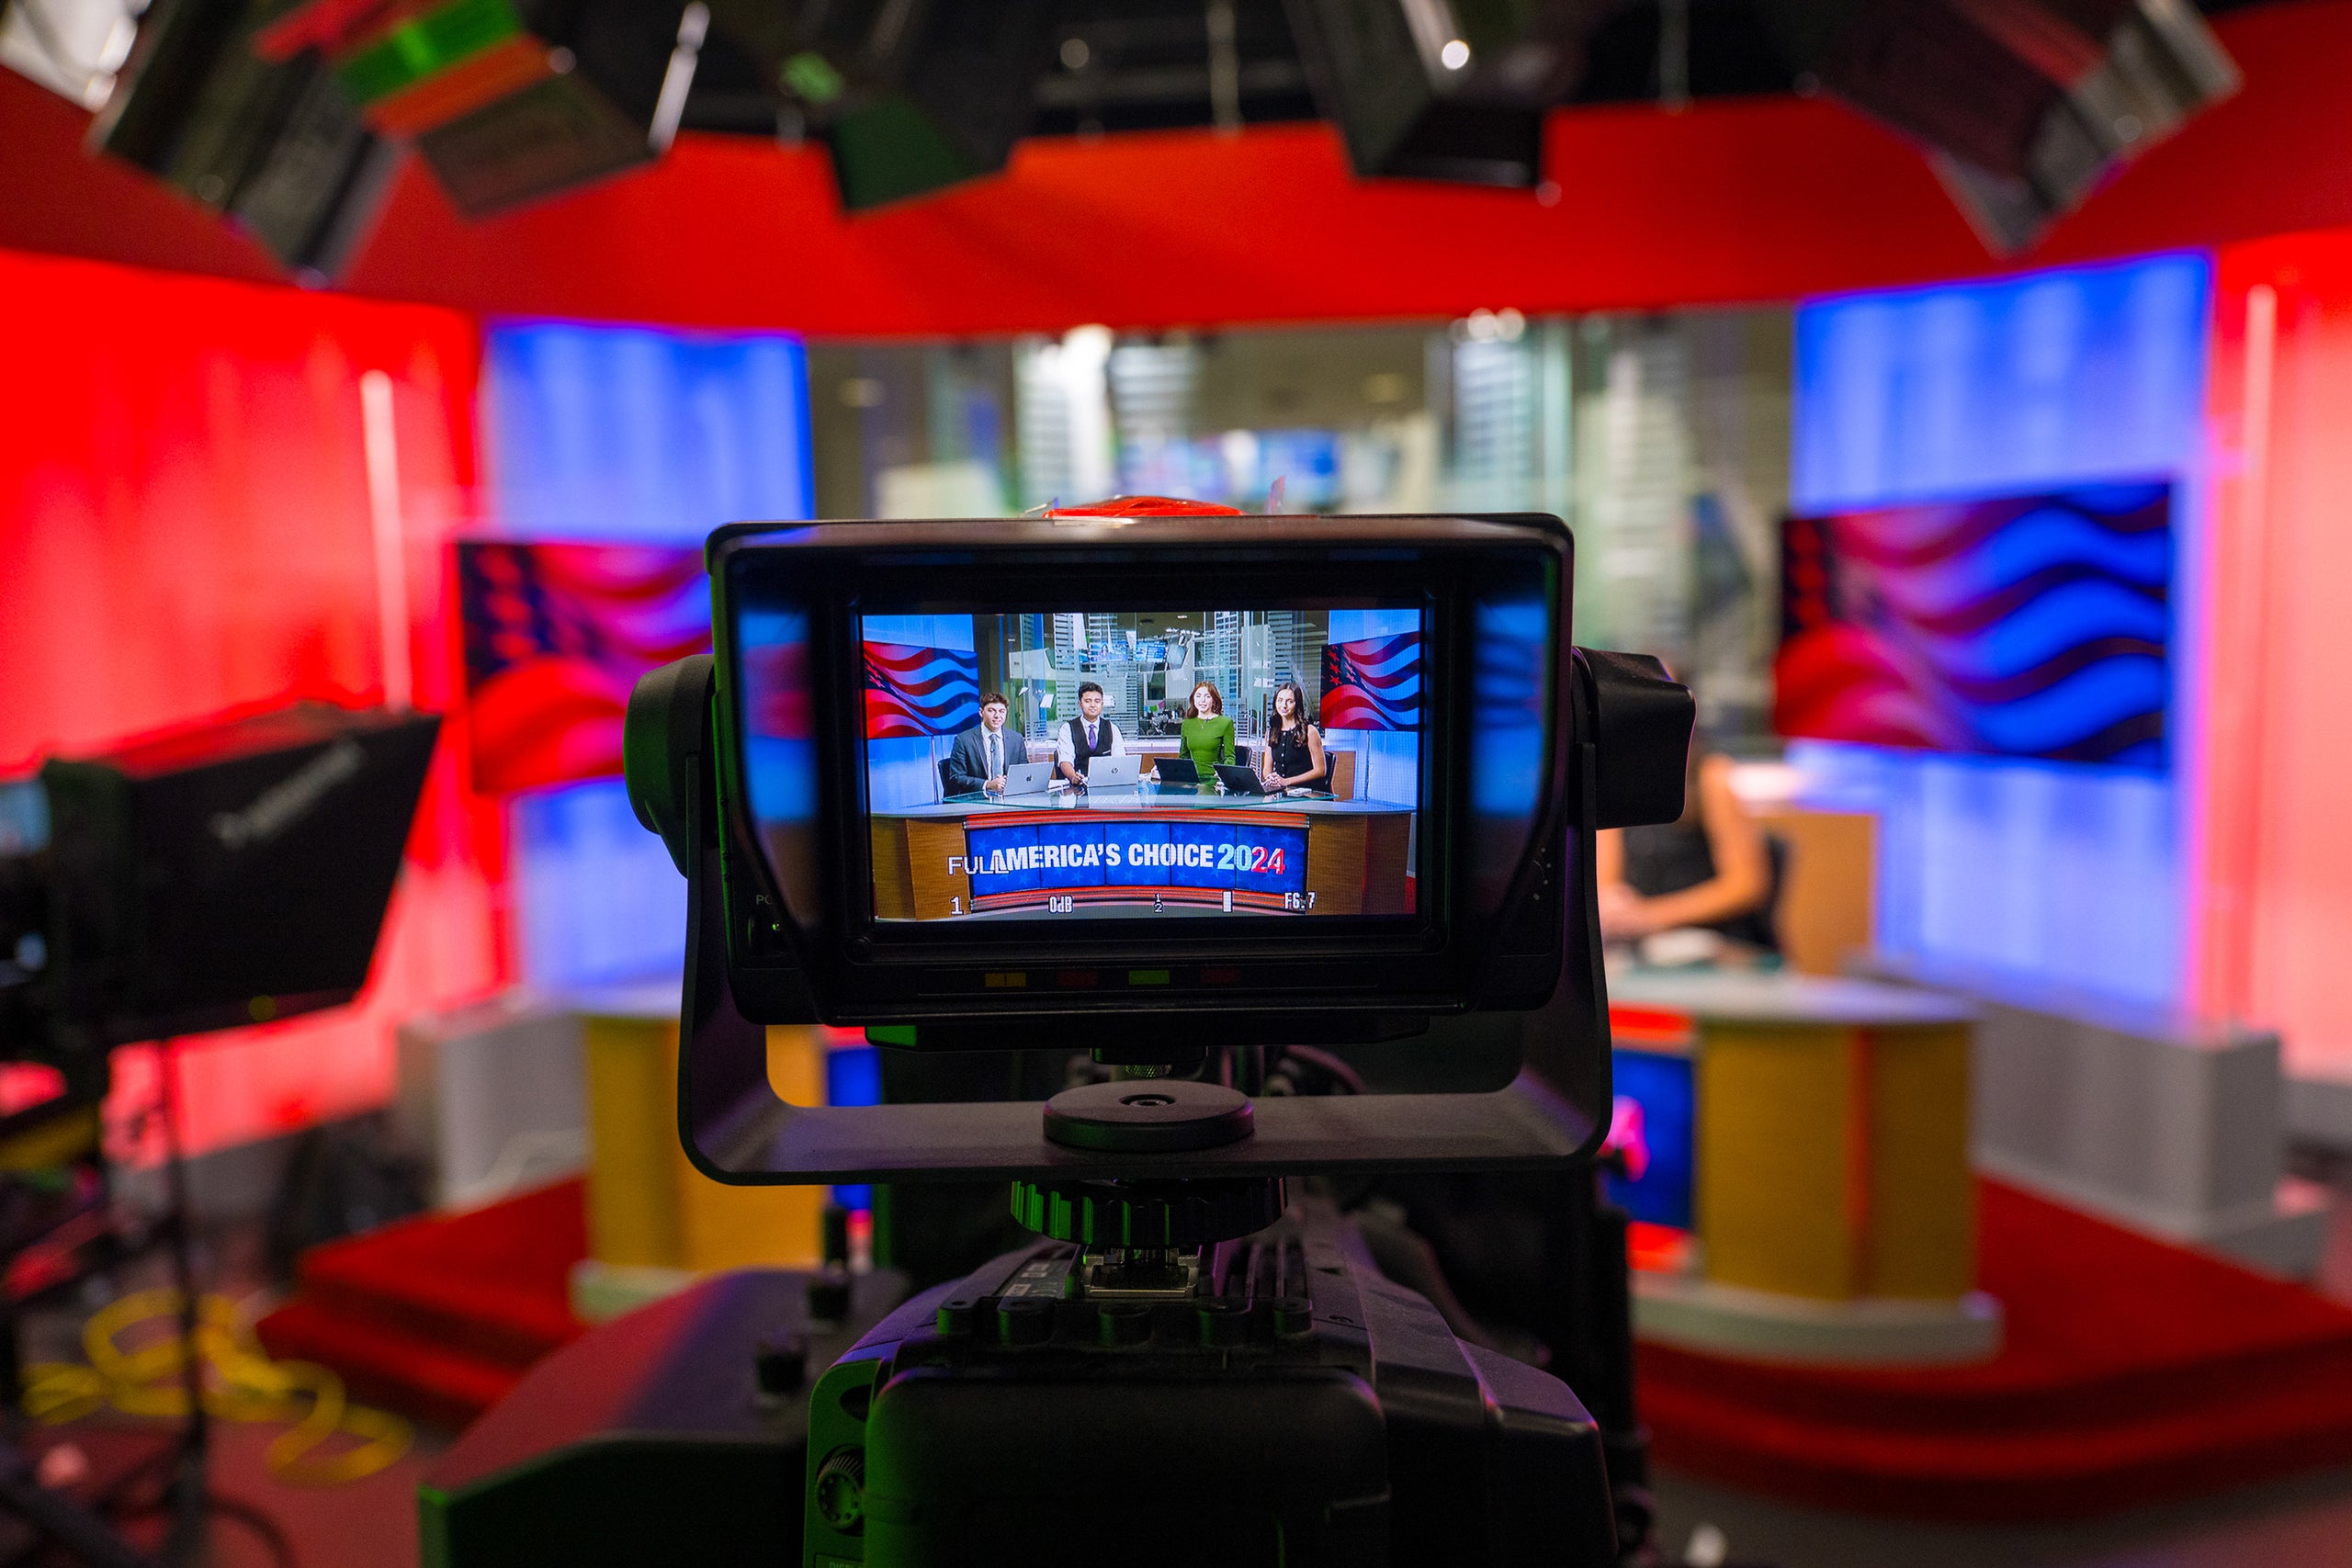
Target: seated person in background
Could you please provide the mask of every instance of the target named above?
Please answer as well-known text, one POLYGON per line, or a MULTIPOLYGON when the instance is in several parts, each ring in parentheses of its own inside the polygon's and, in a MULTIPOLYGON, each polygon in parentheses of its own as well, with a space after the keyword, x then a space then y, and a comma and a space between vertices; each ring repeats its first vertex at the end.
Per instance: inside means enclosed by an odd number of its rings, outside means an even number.
POLYGON ((948 794, 1001 793, 1005 786, 1005 770, 1011 761, 1025 761, 1025 753, 1017 759, 1012 756, 1013 739, 1004 730, 1009 706, 1003 695, 990 692, 980 699, 981 725, 956 737, 946 764, 948 794))
POLYGON ((1627 942, 1674 928, 1703 927, 1753 946, 1777 951, 1778 943, 1765 913, 1772 893, 1770 863, 1764 833, 1738 800, 1731 786, 1732 761, 1693 742, 1683 816, 1674 823, 1604 831, 1598 836, 1596 857, 1600 919, 1604 941, 1627 942))
POLYGON ((1182 720, 1180 734, 1180 754, 1193 761, 1204 782, 1215 782, 1214 766, 1236 761, 1234 720, 1223 715, 1221 694, 1214 683, 1204 681, 1196 684, 1189 697, 1193 713, 1182 720))
POLYGON ((1274 692, 1274 717, 1268 743, 1261 755, 1261 773, 1273 787, 1310 786, 1329 789, 1329 771, 1320 732, 1310 718, 1303 690, 1295 680, 1285 680, 1274 692))
POLYGON ((1124 739, 1114 721, 1103 717, 1105 699, 1102 686, 1089 680, 1079 687, 1080 716, 1070 718, 1056 738, 1057 772, 1082 792, 1087 786, 1087 764, 1094 756, 1116 757, 1125 755, 1124 739))

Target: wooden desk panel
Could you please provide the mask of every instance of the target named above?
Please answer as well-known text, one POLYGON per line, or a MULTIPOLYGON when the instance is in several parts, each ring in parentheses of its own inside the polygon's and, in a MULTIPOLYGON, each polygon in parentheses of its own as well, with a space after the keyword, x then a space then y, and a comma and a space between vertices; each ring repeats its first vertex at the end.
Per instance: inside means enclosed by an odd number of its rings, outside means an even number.
POLYGON ((951 858, 961 860, 967 850, 965 825, 961 819, 908 818, 904 823, 913 918, 925 919, 954 918, 957 912, 972 909, 969 874, 948 869, 951 858))
POLYGON ((1363 912, 1365 905, 1367 824, 1373 819, 1361 816, 1325 818, 1313 822, 1308 828, 1306 888, 1315 895, 1314 913, 1354 914, 1363 912))
POLYGON ((1702 1023, 1697 1078, 1697 1135, 1694 1152, 1694 1210, 1709 1279, 1725 1284, 1817 1300, 1846 1300, 1860 1293, 1860 1172, 1850 1130, 1856 1123, 1851 1030, 1834 1024, 1797 1026, 1702 1023))
POLYGON ((1363 912, 1368 914, 1410 914, 1411 905, 1407 893, 1411 823, 1410 815, 1401 814, 1367 817, 1363 912))
POLYGON ((876 919, 912 919, 915 913, 908 840, 908 820, 902 818, 876 816, 869 819, 875 912, 876 919))
POLYGON ((1959 1025, 1869 1031, 1869 1215, 1864 1230, 1863 1285, 1868 1294, 1898 1299, 1947 1299, 1962 1295, 1975 1283, 1975 1189, 1969 1164, 1970 1027, 1959 1025))
POLYGON ((1757 813, 1758 824, 1787 845, 1785 880, 1778 894, 1777 933, 1789 966, 1806 975, 1844 975, 1853 955, 1870 951, 1873 942, 1876 846, 1876 818, 1869 814, 1826 812, 1789 807, 1757 813))

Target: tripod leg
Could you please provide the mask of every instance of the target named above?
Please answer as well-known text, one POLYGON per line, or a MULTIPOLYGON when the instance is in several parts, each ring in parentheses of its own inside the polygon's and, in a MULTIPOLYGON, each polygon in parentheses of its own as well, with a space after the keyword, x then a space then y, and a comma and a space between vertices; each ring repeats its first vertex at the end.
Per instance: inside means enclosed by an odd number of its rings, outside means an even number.
POLYGON ((171 1259, 179 1298, 183 1372, 189 1411, 165 1493, 171 1519, 164 1555, 170 1562, 186 1565, 199 1561, 205 1540, 209 1427, 205 1403, 198 1332, 200 1304, 193 1259, 192 1216, 178 1119, 175 1052, 172 1041, 164 1041, 157 1049, 165 1148, 171 1259))
POLYGON ((21 1419, 24 1391, 18 1315, 13 1303, 0 1302, 0 1420, 12 1434, 21 1419))
POLYGON ((1596 1377, 1589 1398, 1600 1422, 1616 1514, 1622 1562, 1656 1562, 1652 1549, 1655 1506, 1650 1489, 1649 1433, 1638 1419, 1634 1376, 1634 1345, 1628 1215, 1609 1198, 1601 1169, 1598 1167, 1587 1176, 1591 1217, 1587 1235, 1592 1288, 1589 1305, 1596 1377))

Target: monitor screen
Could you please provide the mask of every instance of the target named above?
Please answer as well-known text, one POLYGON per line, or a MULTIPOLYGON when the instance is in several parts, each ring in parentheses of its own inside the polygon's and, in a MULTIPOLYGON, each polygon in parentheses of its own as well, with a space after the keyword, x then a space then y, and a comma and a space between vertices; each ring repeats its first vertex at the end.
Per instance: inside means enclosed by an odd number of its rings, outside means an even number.
POLYGON ((1419 908, 1416 859, 1422 796, 1423 607, 1303 603, 1277 607, 1182 609, 1161 606, 860 615, 865 775, 876 923, 1295 917, 1410 917, 1419 908))

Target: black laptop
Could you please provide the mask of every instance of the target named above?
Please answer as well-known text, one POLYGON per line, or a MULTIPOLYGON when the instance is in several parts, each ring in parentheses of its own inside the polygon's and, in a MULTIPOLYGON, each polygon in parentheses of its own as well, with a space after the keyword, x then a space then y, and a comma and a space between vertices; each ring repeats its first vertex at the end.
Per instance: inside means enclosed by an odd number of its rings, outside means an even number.
POLYGON ((1188 758, 1161 757, 1155 763, 1155 775, 1159 782, 1167 784, 1196 784, 1202 781, 1197 765, 1188 758))
POLYGON ((1270 785, 1251 768, 1245 764, 1216 764, 1216 773, 1228 794, 1262 795, 1279 793, 1278 789, 1270 785))

